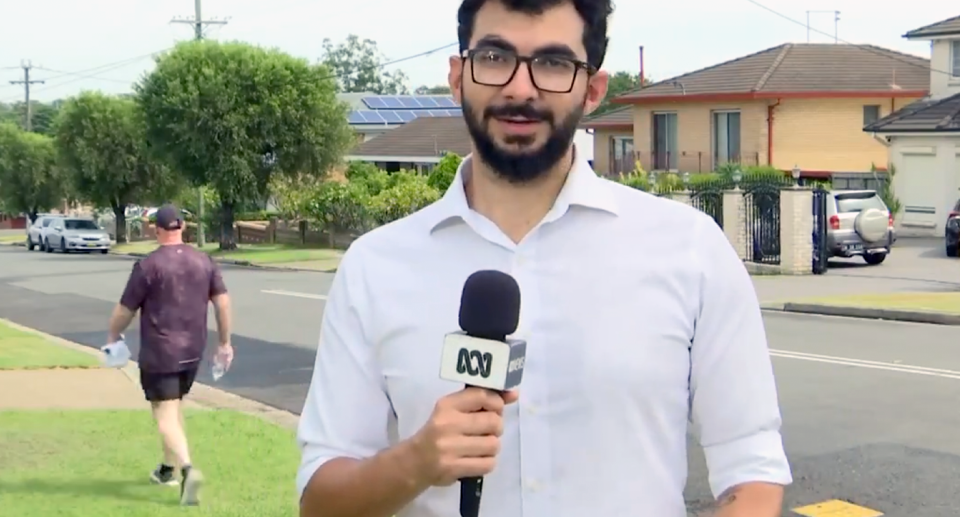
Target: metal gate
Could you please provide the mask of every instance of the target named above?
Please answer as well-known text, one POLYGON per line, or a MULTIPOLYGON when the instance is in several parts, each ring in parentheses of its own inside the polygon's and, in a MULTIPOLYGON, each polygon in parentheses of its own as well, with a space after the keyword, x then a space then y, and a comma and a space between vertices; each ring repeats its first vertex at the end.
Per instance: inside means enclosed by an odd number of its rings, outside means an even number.
POLYGON ((747 261, 758 263, 779 265, 781 258, 780 226, 780 196, 781 184, 772 182, 757 182, 744 187, 744 200, 747 243, 747 261))
POLYGON ((813 248, 812 272, 815 274, 823 274, 827 272, 828 266, 827 234, 828 230, 827 210, 828 192, 820 186, 813 190, 812 204, 813 220, 812 250, 813 248))
POLYGON ((711 216, 722 229, 723 225, 723 199, 724 185, 720 182, 713 182, 699 186, 691 192, 691 202, 692 206, 711 216))

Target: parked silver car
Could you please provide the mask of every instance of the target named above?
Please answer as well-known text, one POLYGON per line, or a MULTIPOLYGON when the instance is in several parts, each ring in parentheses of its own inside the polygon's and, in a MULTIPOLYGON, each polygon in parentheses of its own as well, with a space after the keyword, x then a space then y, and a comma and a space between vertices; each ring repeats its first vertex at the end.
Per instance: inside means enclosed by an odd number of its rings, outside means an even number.
POLYGON ((58 250, 64 253, 72 251, 90 252, 97 251, 103 254, 107 254, 111 246, 111 240, 109 234, 91 219, 70 217, 64 217, 53 220, 49 225, 50 231, 46 232, 41 248, 48 253, 58 250))
POLYGON ((51 214, 39 214, 36 220, 27 228, 27 248, 31 251, 38 247, 40 251, 44 251, 44 245, 48 233, 52 230, 51 225, 54 220, 62 219, 63 215, 51 214))
POLYGON ((852 190, 850 191, 830 191, 827 200, 827 251, 830 257, 848 257, 861 256, 869 265, 877 265, 884 261, 896 240, 893 215, 875 190, 852 190))

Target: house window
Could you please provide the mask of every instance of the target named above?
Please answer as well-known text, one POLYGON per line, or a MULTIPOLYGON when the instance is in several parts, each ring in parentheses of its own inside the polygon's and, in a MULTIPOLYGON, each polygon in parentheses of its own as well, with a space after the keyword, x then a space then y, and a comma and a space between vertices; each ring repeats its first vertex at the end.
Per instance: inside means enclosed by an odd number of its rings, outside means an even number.
POLYGON ((952 76, 956 78, 960 78, 960 39, 955 41, 951 42, 951 46, 952 50, 951 54, 952 58, 951 63, 952 76))
POLYGON ((611 157, 610 172, 615 174, 617 173, 633 171, 634 166, 634 145, 632 137, 615 136, 611 138, 611 157))
POLYGON ((881 105, 864 105, 863 108, 863 126, 866 126, 875 122, 880 119, 881 105))
POLYGON ((678 170, 678 122, 676 113, 658 113, 653 116, 652 147, 652 169, 657 170, 678 170))
POLYGON ((729 111, 727 112, 715 112, 713 115, 713 146, 714 160, 715 168, 725 163, 740 161, 741 119, 740 111, 729 111))

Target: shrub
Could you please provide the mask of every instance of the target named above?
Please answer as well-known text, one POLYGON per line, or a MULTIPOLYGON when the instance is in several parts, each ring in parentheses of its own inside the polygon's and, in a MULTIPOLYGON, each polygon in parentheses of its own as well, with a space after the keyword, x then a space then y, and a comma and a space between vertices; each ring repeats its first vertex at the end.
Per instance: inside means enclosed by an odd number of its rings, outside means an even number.
POLYGON ((463 159, 454 153, 446 153, 443 157, 430 173, 427 184, 441 193, 446 193, 452 183, 458 169, 463 159))
POLYGON ((439 190, 429 185, 427 180, 422 176, 412 174, 407 176, 401 176, 394 185, 374 196, 369 202, 370 211, 373 221, 377 224, 386 224, 411 214, 438 200, 441 194, 439 190))
POLYGON ((314 221, 319 222, 323 227, 331 232, 347 233, 367 231, 370 219, 369 204, 371 198, 364 183, 342 183, 329 181, 321 184, 317 191, 316 196, 308 205, 308 212, 314 221))

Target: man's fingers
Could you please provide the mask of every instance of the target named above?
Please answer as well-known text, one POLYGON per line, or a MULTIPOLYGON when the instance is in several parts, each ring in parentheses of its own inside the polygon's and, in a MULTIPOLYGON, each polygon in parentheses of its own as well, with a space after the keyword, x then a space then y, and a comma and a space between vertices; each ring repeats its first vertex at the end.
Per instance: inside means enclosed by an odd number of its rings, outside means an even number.
POLYGON ((515 390, 506 391, 501 393, 501 397, 505 406, 516 402, 519 398, 519 391, 515 390))

